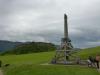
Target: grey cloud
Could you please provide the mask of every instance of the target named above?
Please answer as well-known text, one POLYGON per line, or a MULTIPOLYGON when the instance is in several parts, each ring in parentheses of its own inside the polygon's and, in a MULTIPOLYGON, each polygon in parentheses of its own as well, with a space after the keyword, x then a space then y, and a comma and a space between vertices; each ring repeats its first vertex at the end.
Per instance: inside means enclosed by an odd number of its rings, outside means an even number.
POLYGON ((60 44, 60 41, 63 36, 63 14, 66 13, 68 14, 69 33, 69 36, 72 40, 72 42, 75 47, 79 47, 83 48, 86 47, 90 47, 100 45, 100 25, 99 27, 100 21, 100 8, 99 10, 100 4, 100 0, 74 0, 76 1, 70 0, 42 0, 8 0, 0 0, 0 36, 0 40, 4 40, 19 41, 41 41, 52 42, 58 44, 60 44))

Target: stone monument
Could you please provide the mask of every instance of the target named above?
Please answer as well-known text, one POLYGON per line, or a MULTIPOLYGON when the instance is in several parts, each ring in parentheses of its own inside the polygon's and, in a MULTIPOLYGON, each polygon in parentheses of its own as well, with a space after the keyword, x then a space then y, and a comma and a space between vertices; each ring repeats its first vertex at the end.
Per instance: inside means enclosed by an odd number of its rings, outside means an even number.
POLYGON ((60 50, 56 50, 56 52, 55 56, 52 61, 52 63, 56 63, 54 64, 58 63, 59 65, 59 63, 64 64, 68 64, 69 62, 68 63, 69 59, 69 57, 71 50, 72 52, 73 47, 71 43, 71 40, 69 39, 68 32, 68 20, 67 22, 68 18, 66 14, 64 14, 64 36, 61 40, 60 50))

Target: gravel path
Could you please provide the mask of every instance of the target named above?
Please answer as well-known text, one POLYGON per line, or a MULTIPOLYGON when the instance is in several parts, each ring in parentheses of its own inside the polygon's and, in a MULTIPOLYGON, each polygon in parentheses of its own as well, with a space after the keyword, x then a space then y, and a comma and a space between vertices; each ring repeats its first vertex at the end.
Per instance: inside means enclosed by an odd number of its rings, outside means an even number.
POLYGON ((1 68, 0 70, 0 75, 3 75, 1 68))

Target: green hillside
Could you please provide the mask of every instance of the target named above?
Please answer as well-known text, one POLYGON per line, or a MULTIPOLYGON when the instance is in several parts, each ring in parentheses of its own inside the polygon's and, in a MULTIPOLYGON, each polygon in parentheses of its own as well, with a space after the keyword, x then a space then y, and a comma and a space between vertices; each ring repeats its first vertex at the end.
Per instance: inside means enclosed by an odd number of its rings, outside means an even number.
POLYGON ((99 46, 97 47, 96 47, 84 49, 74 54, 74 56, 78 56, 82 58, 83 59, 87 59, 89 56, 93 56, 94 57, 98 54, 100 54, 100 46, 99 46))
POLYGON ((28 43, 22 44, 10 50, 3 52, 2 55, 9 54, 25 54, 32 53, 43 52, 54 51, 56 49, 55 45, 51 43, 37 42, 32 42, 28 43))
POLYGON ((16 65, 25 64, 35 64, 36 65, 37 64, 49 62, 54 55, 54 52, 43 52, 41 53, 35 53, 29 54, 15 55, 10 55, 0 56, 0 60, 2 60, 4 64, 9 63, 12 65, 16 65))
MULTIPOLYGON (((89 75, 87 74, 94 75, 100 75, 100 73, 94 68, 89 68, 85 66, 81 66, 75 65, 77 66, 73 66, 69 65, 71 66, 65 65, 67 66, 63 65, 41 65, 49 62, 50 62, 53 56, 54 56, 54 52, 44 52, 40 53, 27 54, 17 55, 12 55, 0 56, 0 60, 4 61, 3 62, 3 64, 9 63, 11 65, 7 67, 3 67, 2 69, 4 70, 5 75, 81 75, 79 74, 84 75, 89 75)), ((87 59, 87 56, 91 55, 95 55, 100 52, 100 47, 95 47, 97 48, 89 48, 81 51, 73 55, 77 55, 85 59, 86 57, 87 59)))

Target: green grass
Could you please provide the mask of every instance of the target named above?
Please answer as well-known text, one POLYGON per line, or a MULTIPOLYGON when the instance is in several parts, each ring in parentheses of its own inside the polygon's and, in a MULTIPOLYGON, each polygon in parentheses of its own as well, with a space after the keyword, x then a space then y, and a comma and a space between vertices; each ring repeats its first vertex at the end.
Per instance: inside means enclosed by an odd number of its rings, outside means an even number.
MULTIPOLYGON (((79 65, 73 66, 57 65, 39 65, 45 63, 50 62, 50 61, 54 55, 54 52, 43 52, 41 53, 26 54, 20 55, 14 55, 0 56, 0 60, 4 61, 3 62, 3 64, 9 63, 11 65, 8 67, 3 67, 2 69, 4 70, 4 74, 7 75, 100 75, 100 74, 97 70, 93 68, 89 68, 85 66, 77 66, 79 65)), ((100 53, 100 47, 95 47, 97 48, 91 48, 91 50, 89 49, 83 50, 73 55, 77 55, 83 58, 84 59, 88 58, 86 57, 90 55, 94 55, 94 56, 98 53, 100 53)))
POLYGON ((6 73, 5 71, 5 75, 89 75, 87 74, 92 75, 99 75, 99 74, 95 69, 82 67, 78 66, 71 66, 57 65, 43 65, 45 66, 41 65, 22 65, 20 66, 11 66, 5 69, 6 73))
POLYGON ((17 65, 24 64, 36 64, 45 63, 50 61, 54 55, 54 52, 43 52, 41 53, 36 53, 28 54, 16 55, 12 55, 0 56, 0 60, 4 61, 3 62, 3 64, 4 64, 8 63, 17 65))
POLYGON ((82 59, 86 59, 90 56, 93 56, 94 57, 98 54, 100 54, 100 46, 97 47, 84 49, 72 55, 77 56, 78 56, 82 58, 82 59))

